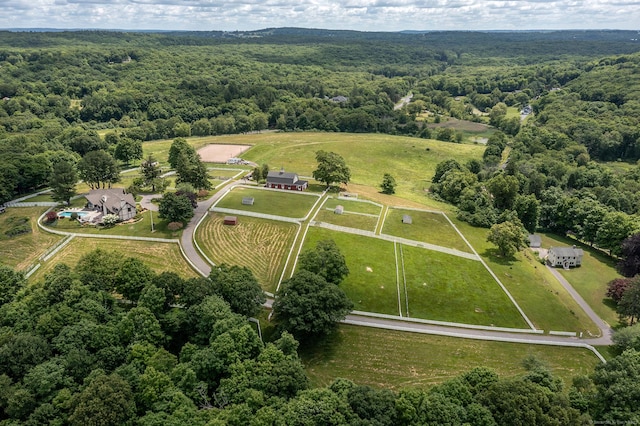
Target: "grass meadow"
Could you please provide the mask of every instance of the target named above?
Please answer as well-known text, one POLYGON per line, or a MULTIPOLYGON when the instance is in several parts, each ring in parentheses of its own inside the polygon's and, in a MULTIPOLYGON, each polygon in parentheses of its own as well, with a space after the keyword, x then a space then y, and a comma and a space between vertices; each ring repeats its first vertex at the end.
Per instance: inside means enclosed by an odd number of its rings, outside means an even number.
POLYGON ((409 312, 410 317, 463 323, 515 328, 528 328, 526 323, 516 308, 498 284, 480 262, 420 248, 403 245, 397 248, 401 254, 399 261, 404 264, 404 276, 406 282, 409 312))
POLYGON ((40 215, 46 211, 47 207, 12 207, 6 209, 6 212, 0 215, 0 263, 11 267, 19 271, 23 271, 31 265, 51 247, 64 237, 42 231, 37 225, 37 221, 40 215), (11 237, 4 234, 21 223, 29 225, 32 232, 11 237))
POLYGON ((325 202, 322 207, 332 210, 339 205, 343 206, 345 212, 366 214, 379 216, 380 212, 381 214, 382 207, 371 202, 365 201, 363 200, 359 201, 351 200, 343 198, 339 199, 338 198, 330 197, 325 202))
POLYGON ((502 282, 525 313, 538 329, 548 330, 598 333, 598 328, 590 319, 551 273, 537 260, 537 255, 529 250, 524 250, 517 254, 514 259, 505 259, 499 256, 496 247, 486 241, 488 229, 474 227, 456 219, 451 219, 502 282))
POLYGON ((198 228, 195 238, 199 246, 212 261, 217 264, 225 263, 231 265, 247 266, 251 270, 264 290, 274 292, 283 270, 291 246, 299 227, 294 224, 244 216, 240 216, 236 226, 223 225, 224 214, 210 213, 198 228))
MULTIPOLYGON (((319 150, 332 151, 342 155, 351 170, 351 180, 348 187, 353 183, 378 188, 384 173, 391 173, 397 182, 396 192, 399 196, 416 200, 424 198, 424 192, 429 186, 437 164, 449 158, 456 158, 462 163, 472 158, 480 159, 484 150, 483 146, 468 144, 459 144, 415 138, 375 134, 354 134, 311 132, 305 133, 295 133, 268 133, 245 135, 229 135, 206 138, 193 138, 189 139, 192 144, 202 144, 205 140, 209 143, 226 143, 249 144, 254 146, 243 154, 243 158, 261 164, 266 163, 273 169, 283 167, 302 176, 309 176, 316 167, 315 152, 319 150)), ((158 156, 162 153, 166 159, 170 142, 168 142, 165 149, 157 151, 158 156)), ((143 150, 148 144, 150 150, 152 142, 143 144, 143 150)))
POLYGON ((315 220, 319 222, 323 222, 331 224, 374 232, 378 221, 377 217, 355 213, 353 213, 346 211, 342 214, 335 214, 333 209, 322 208, 315 217, 315 220))
POLYGON ((615 261, 604 253, 571 239, 550 234, 542 234, 543 247, 548 248, 554 246, 566 246, 577 245, 584 250, 584 254, 581 267, 566 270, 559 268, 558 270, 599 316, 610 325, 614 327, 619 325, 619 320, 615 308, 614 302, 606 296, 607 282, 620 277, 615 268, 615 261))
POLYGON ((561 378, 568 388, 574 376, 591 374, 600 361, 594 354, 585 349, 495 342, 401 332, 345 325, 340 325, 336 333, 311 347, 302 349, 301 357, 312 386, 326 386, 338 377, 349 379, 359 384, 397 390, 403 387, 413 387, 428 388, 453 378, 476 367, 486 366, 504 377, 511 377, 526 373, 521 363, 527 356, 534 356, 550 367, 554 375, 561 378))
POLYGON ((348 276, 340 285, 347 295, 353 301, 355 310, 367 311, 393 315, 399 315, 395 256, 394 252, 393 243, 379 239, 333 231, 324 228, 310 227, 303 245, 303 250, 313 248, 318 241, 328 239, 335 241, 345 258, 350 272, 348 276))
POLYGON ((235 187, 221 199, 217 202, 216 207, 240 210, 272 215, 276 215, 293 218, 301 218, 305 217, 313 206, 318 201, 318 197, 311 195, 295 191, 286 192, 273 190, 239 187, 235 187), (254 197, 254 205, 243 205, 241 200, 245 197, 254 197))
POLYGON ((142 261, 157 273, 168 271, 174 272, 183 277, 187 278, 199 276, 182 256, 179 246, 175 243, 163 243, 140 241, 109 239, 89 238, 76 237, 45 263, 29 278, 33 282, 43 278, 57 264, 62 262, 74 268, 80 258, 88 253, 99 248, 108 251, 115 251, 121 254, 123 258, 133 257, 142 261))
POLYGON ((471 249, 468 246, 451 225, 443 214, 434 212, 410 210, 406 210, 398 208, 389 208, 383 226, 382 233, 407 239, 424 242, 432 244, 455 249, 466 252, 471 253, 471 249), (411 216, 412 220, 412 224, 405 224, 401 222, 404 214, 411 216))

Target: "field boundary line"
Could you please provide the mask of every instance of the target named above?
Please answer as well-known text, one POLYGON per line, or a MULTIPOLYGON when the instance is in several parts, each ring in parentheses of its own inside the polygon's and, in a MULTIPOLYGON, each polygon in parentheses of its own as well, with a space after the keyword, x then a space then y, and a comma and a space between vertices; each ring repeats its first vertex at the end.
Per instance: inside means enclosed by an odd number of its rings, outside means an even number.
POLYGON ((465 242, 471 249, 476 256, 486 269, 492 276, 502 289, 520 313, 523 318, 528 325, 531 329, 536 330, 535 326, 528 317, 507 289, 494 272, 490 269, 488 265, 477 252, 469 242, 459 230, 448 217, 443 211, 442 214, 461 237, 465 242))
POLYGON ((27 279, 41 267, 41 263, 37 263, 26 272, 24 276, 25 278, 26 279, 27 279))
POLYGON ((399 243, 400 252, 400 256, 402 268, 402 272, 404 288, 405 303, 406 313, 406 317, 410 319, 409 307, 408 294, 406 276, 403 248, 401 243, 399 243))
POLYGON ((397 242, 393 241, 394 249, 394 254, 396 270, 396 279, 397 295, 398 303, 399 317, 403 319, 402 312, 402 308, 400 290, 399 274, 398 259, 397 242))
MULTIPOLYGON (((277 284, 275 292, 277 293, 283 280, 294 249, 299 236, 303 226, 299 223, 297 223, 298 227, 298 230, 295 236, 291 246, 280 277, 277 284)), ((292 271, 295 270, 295 263, 294 263, 292 271)), ((268 294, 267 292, 264 293, 268 294)))
POLYGON ((43 261, 43 263, 47 261, 56 254, 63 248, 71 242, 71 240, 75 238, 75 236, 71 235, 69 236, 68 236, 64 239, 51 250, 44 255, 39 259, 43 261))
POLYGON ((278 221, 284 222, 295 223, 299 223, 305 220, 302 218, 291 218, 283 216, 252 212, 251 211, 232 209, 215 207, 211 207, 210 211, 214 212, 230 214, 234 214, 240 216, 244 216, 260 218, 278 221))
POLYGON ((385 220, 389 210, 389 207, 385 205, 380 213, 379 217, 378 222, 376 225, 376 229, 374 230, 374 234, 377 235, 381 235, 385 220))

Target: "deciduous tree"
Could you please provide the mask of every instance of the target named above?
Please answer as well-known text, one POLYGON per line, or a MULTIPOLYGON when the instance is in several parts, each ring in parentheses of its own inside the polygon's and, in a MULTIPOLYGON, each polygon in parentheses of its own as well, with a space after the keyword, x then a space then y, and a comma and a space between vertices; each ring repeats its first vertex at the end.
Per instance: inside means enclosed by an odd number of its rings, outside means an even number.
POLYGON ((235 265, 230 267, 224 263, 213 268, 209 276, 213 286, 215 293, 222 297, 230 306, 233 312, 249 317, 256 315, 261 309, 266 298, 258 282, 249 268, 235 265))
POLYGON ((159 216, 169 222, 181 222, 186 223, 194 216, 194 210, 190 200, 186 197, 177 195, 171 192, 164 194, 159 203, 159 216))
POLYGON ((384 173, 382 182, 380 185, 383 194, 387 194, 390 195, 395 194, 396 182, 394 178, 391 174, 387 173, 384 173))
POLYGON ((59 202, 65 202, 68 206, 70 203, 70 199, 76 194, 75 187, 77 180, 77 174, 74 166, 71 162, 64 160, 56 162, 53 166, 53 170, 49 182, 52 189, 52 200, 59 202))
POLYGON ((526 246, 527 242, 527 235, 521 223, 514 221, 507 221, 493 225, 486 240, 496 245, 501 255, 505 257, 511 257, 522 248, 526 246))
POLYGON ((323 151, 316 151, 316 161, 319 163, 317 169, 313 171, 313 178, 324 183, 328 186, 335 183, 342 183, 346 184, 350 181, 351 175, 350 170, 347 166, 343 157, 336 153, 323 151))
POLYGON ((321 240, 316 244, 315 248, 306 250, 299 256, 298 265, 298 269, 309 271, 322 277, 329 283, 338 284, 349 274, 349 270, 346 264, 345 258, 333 240, 321 240))

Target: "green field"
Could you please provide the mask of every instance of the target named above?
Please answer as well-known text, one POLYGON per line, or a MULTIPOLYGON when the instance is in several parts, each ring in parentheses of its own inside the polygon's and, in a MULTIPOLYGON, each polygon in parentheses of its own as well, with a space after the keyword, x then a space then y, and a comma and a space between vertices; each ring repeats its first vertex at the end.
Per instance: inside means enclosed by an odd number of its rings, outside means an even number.
POLYGON ((332 208, 330 210, 322 208, 315 217, 315 221, 328 223, 331 224, 374 232, 379 218, 376 217, 354 213, 350 213, 346 211, 342 214, 335 214, 332 208))
POLYGON ((406 280, 409 311, 410 317, 453 322, 515 328, 527 328, 527 324, 502 289, 480 262, 420 248, 398 245, 398 250, 402 255, 398 260, 404 259, 404 268, 406 280))
POLYGON ((374 312, 392 315, 399 315, 394 250, 391 242, 369 237, 338 232, 316 227, 310 227, 303 245, 303 250, 314 247, 318 241, 328 239, 334 240, 343 254, 350 272, 347 278, 340 285, 347 295, 353 301, 355 310, 374 312))
MULTIPOLYGON (((232 178, 238 174, 242 169, 232 169, 232 170, 225 168, 208 168, 208 174, 211 178, 215 179, 226 180, 232 178)), ((245 172, 249 172, 246 169, 245 172)))
POLYGON ((244 153, 243 158, 261 164, 266 162, 272 169, 283 167, 302 176, 309 176, 316 167, 315 151, 322 150, 335 152, 343 156, 351 171, 351 184, 365 185, 378 188, 384 173, 390 173, 397 181, 396 193, 401 197, 417 200, 424 200, 424 190, 429 187, 437 164, 449 158, 456 158, 461 164, 472 158, 480 159, 484 150, 483 146, 467 144, 456 144, 431 140, 380 134, 357 134, 313 132, 293 133, 269 133, 245 135, 229 135, 209 138, 189 139, 192 144, 206 139, 211 143, 233 143, 254 145, 251 149, 244 153))
POLYGON ((398 389, 404 387, 420 387, 427 388, 453 378, 476 367, 484 366, 494 370, 501 376, 510 377, 523 374, 522 360, 532 355, 541 360, 551 368, 554 376, 562 378, 567 388, 574 376, 591 374, 600 361, 593 353, 585 349, 495 342, 400 332, 345 325, 341 325, 335 333, 327 339, 313 346, 312 350, 303 350, 301 354, 306 370, 313 386, 325 386, 338 377, 349 379, 359 384, 383 388, 398 389))
POLYGON ((227 194, 222 197, 218 202, 215 207, 240 210, 272 215, 282 216, 292 218, 301 218, 305 217, 313 206, 319 199, 315 196, 295 191, 288 192, 273 190, 239 187, 235 187, 227 194), (254 197, 254 205, 243 205, 241 200, 245 197, 254 197))
POLYGON ((454 223, 470 242, 505 286, 525 313, 538 329, 549 330, 585 332, 598 333, 598 328, 590 319, 551 273, 537 260, 537 256, 528 249, 516 254, 515 260, 506 260, 498 256, 494 245, 486 241, 488 229, 474 227, 456 219, 452 219, 454 223))
POLYGON ((585 300, 598 315, 611 326, 615 327, 619 325, 618 317, 612 300, 606 297, 607 282, 620 277, 615 268, 615 261, 604 253, 571 239, 549 234, 542 235, 543 247, 548 248, 554 246, 566 246, 577 245, 584 250, 584 254, 581 267, 565 270, 559 267, 558 270, 585 300))
POLYGON ((48 209, 45 207, 16 207, 14 208, 7 208, 5 213, 0 215, 0 263, 10 266, 16 270, 21 271, 27 268, 32 264, 50 248, 64 237, 42 231, 37 225, 37 218, 48 209), (16 226, 23 221, 29 224, 31 231, 30 233, 9 237, 5 233, 16 226))
POLYGON ((405 210, 398 208, 389 208, 383 226, 382 233, 407 239, 441 246, 451 248, 470 253, 472 252, 468 246, 451 225, 443 214, 433 212, 410 210, 405 210), (402 221, 403 215, 409 215, 412 219, 412 224, 404 224, 402 221))
POLYGON ((298 229, 297 225, 290 223, 268 220, 244 216, 239 217, 238 224, 234 226, 224 225, 223 220, 224 215, 210 212, 207 217, 198 228, 195 238, 199 246, 214 263, 245 266, 251 269, 264 290, 274 292, 278 283, 294 238, 298 229))
POLYGON ((343 206, 345 212, 366 214, 378 216, 381 212, 382 207, 380 206, 364 200, 359 201, 346 199, 347 198, 340 198, 328 197, 323 206, 323 208, 327 208, 331 210, 335 209, 336 206, 341 205, 343 206))
POLYGON ((109 239, 89 238, 76 237, 52 258, 45 263, 29 278, 33 282, 43 278, 56 264, 61 263, 74 267, 82 256, 98 248, 109 251, 115 251, 122 254, 123 258, 133 257, 142 261, 157 273, 167 271, 174 272, 185 278, 197 277, 198 275, 182 256, 179 246, 175 243, 163 243, 140 241, 109 239))

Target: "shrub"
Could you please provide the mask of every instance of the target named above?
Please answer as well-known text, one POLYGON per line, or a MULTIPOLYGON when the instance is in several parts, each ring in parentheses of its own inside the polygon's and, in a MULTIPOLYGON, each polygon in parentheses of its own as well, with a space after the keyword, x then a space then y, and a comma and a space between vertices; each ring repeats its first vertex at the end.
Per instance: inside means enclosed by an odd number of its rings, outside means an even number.
POLYGON ((7 231, 5 233, 8 237, 12 237, 24 234, 30 233, 32 230, 30 225, 28 224, 21 224, 23 225, 18 225, 11 228, 7 231))
POLYGON ((208 196, 210 191, 203 189, 199 191, 198 192, 197 194, 198 198, 204 198, 208 196))
POLYGON ((112 214, 108 214, 102 217, 102 224, 106 227, 110 227, 115 225, 119 220, 119 216, 112 214))
POLYGON ((183 228, 183 223, 179 222, 171 222, 167 225, 167 229, 171 231, 176 231, 183 228))
POLYGON ((54 211, 49 211, 46 215, 46 221, 49 223, 55 222, 58 218, 58 216, 56 212, 54 211))
POLYGON ((77 220, 78 218, 78 213, 74 211, 74 212, 71 213, 70 218, 72 220, 77 220))

